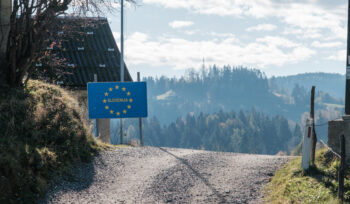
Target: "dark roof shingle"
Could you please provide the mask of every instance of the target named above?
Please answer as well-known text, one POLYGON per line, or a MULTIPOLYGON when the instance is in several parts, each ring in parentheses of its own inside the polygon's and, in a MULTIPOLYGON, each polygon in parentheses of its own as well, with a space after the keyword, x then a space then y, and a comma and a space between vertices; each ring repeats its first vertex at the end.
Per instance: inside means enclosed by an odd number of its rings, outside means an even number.
MULTIPOLYGON (((60 17, 60 22, 62 26, 73 24, 76 26, 72 26, 73 32, 65 32, 59 29, 56 33, 57 39, 61 42, 61 46, 54 46, 52 52, 60 58, 66 60, 65 66, 61 66, 60 68, 63 73, 62 78, 57 80, 67 86, 85 87, 88 82, 92 82, 94 79, 94 74, 97 74, 98 82, 107 82, 120 81, 120 53, 107 20, 106 18, 80 18, 60 17)), ((125 81, 133 81, 125 64, 124 65, 125 81)))

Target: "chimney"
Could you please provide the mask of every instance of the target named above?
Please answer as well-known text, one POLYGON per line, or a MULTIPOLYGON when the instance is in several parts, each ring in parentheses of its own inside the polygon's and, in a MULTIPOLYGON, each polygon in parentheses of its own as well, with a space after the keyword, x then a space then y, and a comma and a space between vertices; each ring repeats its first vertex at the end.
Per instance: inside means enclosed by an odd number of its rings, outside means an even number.
POLYGON ((0 0, 0 59, 2 56, 6 51, 8 37, 10 25, 10 18, 12 11, 12 0, 0 0))

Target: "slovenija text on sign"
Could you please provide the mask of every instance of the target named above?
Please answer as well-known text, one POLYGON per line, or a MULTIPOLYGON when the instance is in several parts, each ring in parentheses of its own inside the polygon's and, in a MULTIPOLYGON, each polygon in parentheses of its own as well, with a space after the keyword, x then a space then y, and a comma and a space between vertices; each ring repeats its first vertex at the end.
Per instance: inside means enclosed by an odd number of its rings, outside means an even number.
POLYGON ((143 117, 147 117, 147 97, 146 82, 102 82, 100 83, 88 83, 88 97, 89 117, 90 119, 99 118, 122 118, 143 117))

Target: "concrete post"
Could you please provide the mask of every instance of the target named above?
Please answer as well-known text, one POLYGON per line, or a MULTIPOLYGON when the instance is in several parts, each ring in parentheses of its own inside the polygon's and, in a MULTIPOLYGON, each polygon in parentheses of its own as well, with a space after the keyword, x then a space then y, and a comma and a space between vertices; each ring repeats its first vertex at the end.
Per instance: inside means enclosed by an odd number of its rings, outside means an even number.
MULTIPOLYGON (((96 137, 105 143, 106 143, 110 144, 111 140, 110 139, 110 119, 97 119, 93 122, 95 123, 96 133, 97 133, 96 137)), ((94 82, 96 82, 98 81, 97 74, 94 74, 94 82)))
POLYGON ((110 119, 99 119, 97 120, 98 132, 98 139, 99 139, 105 143, 110 144, 110 119))
POLYGON ((332 120, 328 122, 328 146, 334 151, 339 154, 340 152, 340 145, 339 136, 344 133, 344 120, 342 119, 335 119, 337 120, 332 120))
POLYGON ((328 145, 332 150, 338 154, 340 154, 340 144, 339 137, 343 134, 345 138, 346 162, 348 165, 350 162, 349 157, 350 159, 350 117, 349 115, 345 115, 340 119, 333 120, 328 122, 328 145))

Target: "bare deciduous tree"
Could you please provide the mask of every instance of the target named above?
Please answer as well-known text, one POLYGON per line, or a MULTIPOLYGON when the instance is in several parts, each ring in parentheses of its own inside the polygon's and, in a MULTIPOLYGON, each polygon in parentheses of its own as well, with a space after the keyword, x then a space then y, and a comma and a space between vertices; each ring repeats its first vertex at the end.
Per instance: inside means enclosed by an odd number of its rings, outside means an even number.
MULTIPOLYGON (((83 17, 90 16, 101 16, 107 13, 115 12, 118 7, 119 0, 0 0, 3 1, 12 1, 12 8, 9 22, 7 25, 1 24, 0 27, 0 39, 1 47, 5 47, 5 52, 0 53, 0 83, 5 83, 13 87, 19 86, 23 84, 23 79, 27 74, 29 69, 36 69, 31 65, 41 57, 41 51, 47 45, 47 41, 50 37, 50 32, 57 24, 58 16, 66 15, 83 17), (8 35, 4 35, 4 29, 6 34, 6 29, 9 30, 8 35)), ((135 4, 137 0, 126 0, 127 2, 135 4)))

